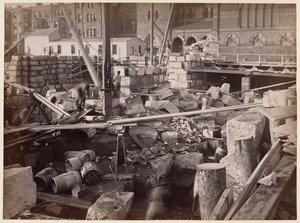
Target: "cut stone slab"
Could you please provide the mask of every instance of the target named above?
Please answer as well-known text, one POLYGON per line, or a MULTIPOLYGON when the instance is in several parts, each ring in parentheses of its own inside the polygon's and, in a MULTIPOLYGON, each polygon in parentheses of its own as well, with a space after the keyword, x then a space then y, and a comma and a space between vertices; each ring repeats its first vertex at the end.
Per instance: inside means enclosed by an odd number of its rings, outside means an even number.
POLYGON ((174 131, 165 131, 167 132, 163 132, 162 135, 162 141, 167 143, 170 144, 175 144, 177 142, 178 138, 178 132, 174 131))
POLYGON ((89 208, 87 213, 86 220, 125 220, 128 213, 131 207, 134 195, 134 193, 132 192, 117 192, 113 191, 108 193, 102 194, 100 198, 89 208))
POLYGON ((175 96, 173 97, 172 97, 169 99, 171 103, 175 105, 176 107, 180 107, 178 106, 180 105, 179 98, 175 96))
POLYGON ((174 163, 174 155, 169 153, 163 156, 161 156, 149 161, 150 164, 153 169, 156 170, 158 178, 165 177, 168 175, 174 163))
POLYGON ((247 137, 253 137, 253 149, 257 149, 259 145, 264 131, 266 120, 265 116, 264 116, 258 111, 248 111, 237 117, 227 122, 226 128, 227 144, 228 154, 233 154, 235 153, 234 140, 238 138, 247 137))
POLYGON ((160 100, 152 101, 154 100, 149 100, 145 102, 145 107, 150 107, 160 110, 158 109, 162 109, 170 102, 167 100, 160 100))
POLYGON ((126 105, 127 114, 129 115, 133 115, 138 114, 145 113, 146 111, 144 107, 143 103, 140 96, 136 96, 138 97, 132 97, 125 99, 126 105))
POLYGON ((23 167, 21 168, 13 168, 4 170, 4 183, 3 187, 4 191, 3 196, 3 219, 7 219, 11 218, 20 213, 35 206, 36 204, 37 192, 37 188, 35 183, 33 179, 32 167, 23 167))
POLYGON ((254 98, 253 97, 245 96, 244 99, 244 104, 254 103, 254 98))
POLYGON ((196 165, 203 163, 204 163, 203 153, 193 152, 189 153, 191 154, 175 154, 175 161, 174 166, 183 169, 196 169, 196 165))
POLYGON ((188 111, 197 110, 198 108, 198 101, 195 99, 182 99, 184 100, 180 100, 179 108, 183 110, 184 111, 188 111))
POLYGON ((170 89, 166 88, 161 88, 153 90, 153 92, 151 92, 160 95, 157 97, 161 100, 165 99, 171 96, 173 96, 173 93, 170 89))
POLYGON ((224 104, 230 106, 239 105, 243 103, 241 102, 237 99, 236 99, 229 95, 222 95, 221 99, 224 104))
POLYGON ((218 87, 211 86, 207 91, 206 93, 210 93, 210 96, 215 100, 219 99, 220 95, 220 88, 218 87))
POLYGON ((221 101, 215 101, 212 103, 212 107, 221 108, 219 107, 224 107, 225 106, 223 102, 221 101))
POLYGON ((169 113, 179 113, 180 111, 172 102, 168 102, 163 108, 165 110, 169 113))
POLYGON ((285 90, 280 90, 274 91, 270 90, 266 92, 264 92, 263 97, 263 106, 266 107, 273 107, 288 106, 288 98, 289 90, 287 89, 285 90))
POLYGON ((141 169, 139 168, 136 172, 134 184, 134 193, 140 196, 144 197, 146 196, 148 191, 156 185, 157 185, 158 181, 157 172, 149 166, 147 166, 146 169, 141 169))
POLYGON ((221 87, 220 91, 225 94, 229 94, 230 90, 230 84, 228 83, 223 83, 221 87))

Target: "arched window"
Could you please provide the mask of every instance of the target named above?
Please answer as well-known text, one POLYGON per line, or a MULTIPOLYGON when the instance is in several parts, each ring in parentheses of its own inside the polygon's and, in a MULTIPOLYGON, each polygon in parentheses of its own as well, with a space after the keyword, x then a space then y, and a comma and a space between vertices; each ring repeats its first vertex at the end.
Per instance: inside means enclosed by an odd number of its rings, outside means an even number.
POLYGON ((173 40, 172 45, 172 52, 176 52, 180 53, 183 52, 183 40, 182 42, 181 38, 177 37, 173 40))
POLYGON ((229 46, 235 46, 239 45, 239 39, 236 34, 230 34, 226 36, 224 40, 224 45, 229 46))
POLYGON ((285 32, 281 34, 280 35, 278 38, 278 43, 283 46, 290 46, 295 45, 295 40, 294 36, 291 33, 285 32))
POLYGON ((189 37, 186 42, 186 46, 189 46, 197 41, 196 40, 194 37, 189 37))
POLYGON ((255 33, 250 39, 250 43, 254 46, 262 46, 266 44, 266 38, 260 33, 255 33))

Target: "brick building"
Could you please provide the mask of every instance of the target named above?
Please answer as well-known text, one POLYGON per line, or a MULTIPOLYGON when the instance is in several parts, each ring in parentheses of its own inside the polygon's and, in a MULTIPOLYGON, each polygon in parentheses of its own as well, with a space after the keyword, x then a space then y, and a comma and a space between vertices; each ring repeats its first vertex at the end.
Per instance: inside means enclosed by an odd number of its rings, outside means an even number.
MULTIPOLYGON (((233 60, 249 60, 253 59, 253 55, 248 54, 260 54, 263 56, 258 59, 269 60, 263 57, 264 54, 296 54, 295 44, 296 40, 296 8, 295 4, 231 4, 177 3, 174 8, 174 14, 171 24, 168 38, 172 44, 172 51, 177 52, 183 52, 183 46, 190 45, 195 42, 206 38, 209 36, 214 38, 220 42, 220 53, 233 60)), ((151 3, 112 3, 109 8, 111 37, 137 37, 145 41, 148 46, 150 42, 150 15, 151 3)), ((43 5, 39 4, 30 8, 11 8, 12 20, 6 19, 5 23, 11 23, 12 30, 11 34, 14 41, 18 40, 25 30, 31 26, 35 29, 48 28, 54 28, 58 27, 61 38, 67 39, 72 38, 61 8, 58 4, 43 5)), ((101 30, 102 26, 101 15, 101 3, 71 3, 65 4, 68 12, 78 32, 83 39, 95 38, 101 38, 101 30)), ((161 46, 171 7, 171 3, 154 3, 153 8, 154 32, 154 45, 157 49, 161 46)), ((22 44, 18 49, 22 51, 22 44)))

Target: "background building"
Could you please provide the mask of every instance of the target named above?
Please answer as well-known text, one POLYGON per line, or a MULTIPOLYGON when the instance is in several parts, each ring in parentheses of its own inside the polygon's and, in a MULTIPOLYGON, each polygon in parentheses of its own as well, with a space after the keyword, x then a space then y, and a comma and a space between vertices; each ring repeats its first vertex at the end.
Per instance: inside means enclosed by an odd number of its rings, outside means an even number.
MULTIPOLYGON (((183 52, 183 47, 208 37, 220 41, 220 54, 236 61, 257 59, 268 60, 274 54, 273 59, 278 60, 278 55, 296 54, 296 4, 231 4, 177 3, 174 8, 174 15, 172 19, 168 38, 172 46, 172 52, 183 52), (267 58, 263 54, 268 54, 267 58)), ((46 5, 37 4, 28 8, 5 8, 6 16, 5 23, 6 49, 10 43, 8 36, 12 36, 12 43, 20 39, 27 30, 35 29, 58 28, 61 39, 73 39, 59 4, 46 5), (10 31, 8 23, 11 27, 10 31)), ((112 3, 109 8, 111 37, 136 37, 144 41, 148 46, 150 42, 150 17, 151 3, 112 3)), ((66 5, 67 10, 81 38, 87 39, 102 38, 101 3, 71 3, 66 5)), ((157 50, 161 47, 172 3, 153 3, 154 45, 157 50)), ((23 52, 23 45, 20 44, 15 52, 23 52)), ((286 58, 294 60, 291 56, 286 58)))

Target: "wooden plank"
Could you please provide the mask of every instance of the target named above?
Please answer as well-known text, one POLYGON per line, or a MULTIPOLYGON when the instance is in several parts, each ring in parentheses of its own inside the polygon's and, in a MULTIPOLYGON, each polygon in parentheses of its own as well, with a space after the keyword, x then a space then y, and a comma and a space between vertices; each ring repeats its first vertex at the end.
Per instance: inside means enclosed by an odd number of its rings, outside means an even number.
POLYGON ((55 130, 61 130, 78 129, 86 129, 90 128, 103 129, 107 128, 108 125, 105 123, 93 123, 85 124, 79 123, 81 124, 72 124, 54 125, 47 125, 31 126, 30 129, 32 131, 38 131, 55 130))
POLYGON ((249 104, 245 104, 233 106, 224 107, 220 108, 212 108, 205 110, 201 110, 186 112, 174 113, 170 114, 158 115, 150 116, 135 118, 129 118, 125 119, 113 120, 108 121, 108 125, 120 125, 128 123, 133 123, 146 121, 150 121, 158 119, 169 118, 181 116, 190 116, 202 114, 212 113, 224 111, 229 111, 233 110, 244 109, 262 106, 262 103, 253 103, 249 104))
POLYGON ((236 214, 232 219, 235 220, 262 220, 271 219, 275 216, 272 215, 277 208, 283 194, 284 189, 288 183, 296 167, 294 163, 295 163, 296 159, 294 156, 285 155, 280 161, 276 167, 275 167, 274 171, 278 176, 277 181, 277 185, 265 186, 267 185, 261 185, 255 192, 247 201, 236 214))
POLYGON ((267 165, 277 151, 281 149, 281 145, 279 140, 276 141, 276 142, 263 158, 254 171, 244 186, 243 190, 242 191, 238 197, 229 211, 225 218, 225 220, 230 220, 242 206, 244 204, 252 190, 259 178, 261 174, 264 170, 267 165))
POLYGON ((231 207, 232 206, 234 201, 233 192, 233 188, 231 187, 227 188, 226 188, 220 198, 209 219, 210 220, 223 220, 231 207))
POLYGON ((29 130, 31 128, 28 126, 25 126, 21 127, 14 127, 10 129, 6 130, 5 128, 4 131, 5 136, 6 134, 10 134, 23 131, 29 130))
POLYGON ((64 197, 60 195, 44 193, 45 192, 37 192, 37 199, 49 202, 52 202, 66 206, 73 207, 86 210, 93 204, 89 201, 88 201, 77 199, 66 197, 64 197))

